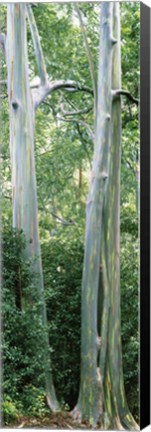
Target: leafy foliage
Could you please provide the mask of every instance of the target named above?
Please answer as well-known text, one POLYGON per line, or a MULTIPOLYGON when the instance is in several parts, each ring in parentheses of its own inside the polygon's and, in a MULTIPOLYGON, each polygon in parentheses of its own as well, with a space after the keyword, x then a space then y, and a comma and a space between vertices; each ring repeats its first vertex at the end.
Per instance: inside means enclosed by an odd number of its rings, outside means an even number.
POLYGON ((5 396, 4 394, 4 398, 2 406, 4 415, 4 422, 6 425, 10 423, 12 421, 17 420, 21 417, 22 413, 22 404, 18 403, 17 405, 13 402, 9 396, 5 396))
POLYGON ((42 247, 42 251, 44 268, 44 278, 46 294, 48 315, 50 345, 52 348, 52 367, 54 380, 58 397, 62 403, 68 404, 69 408, 73 408, 76 402, 78 395, 80 372, 80 331, 81 309, 80 303, 81 295, 81 284, 83 260, 83 243, 80 238, 76 229, 66 237, 64 236, 57 238, 53 238, 42 247))
POLYGON ((121 304, 122 328, 123 356, 124 380, 128 403, 137 420, 139 419, 139 383, 138 379, 139 369, 139 339, 138 316, 138 307, 139 303, 138 290, 138 239, 133 235, 125 233, 122 235, 121 246, 121 292, 122 300, 121 304))
MULTIPOLYGON (((25 248, 25 240, 23 232, 19 232, 6 225, 3 229, 2 245, 3 257, 3 348, 3 358, 4 370, 3 383, 4 401, 6 401, 3 408, 7 411, 7 417, 15 414, 15 403, 21 402, 24 406, 25 397, 24 393, 31 385, 38 389, 42 387, 44 383, 44 354, 45 350, 44 343, 44 330, 40 321, 38 311, 40 306, 36 299, 36 277, 31 272, 31 263, 23 258, 23 252, 25 248), (18 290, 18 284, 20 285, 21 295, 21 301, 17 302, 20 294, 18 290)), ((28 402, 30 405, 30 398, 28 402)), ((25 409, 28 407, 25 405, 25 409)))

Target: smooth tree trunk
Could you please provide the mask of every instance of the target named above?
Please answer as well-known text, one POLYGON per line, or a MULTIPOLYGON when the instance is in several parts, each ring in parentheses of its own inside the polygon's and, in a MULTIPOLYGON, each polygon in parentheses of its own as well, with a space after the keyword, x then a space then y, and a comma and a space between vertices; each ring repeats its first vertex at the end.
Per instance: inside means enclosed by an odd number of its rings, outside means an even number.
POLYGON ((111 145, 110 170, 104 204, 103 217, 103 225, 104 229, 102 249, 102 257, 103 281, 104 295, 103 310, 101 326, 100 373, 103 379, 104 397, 104 426, 121 429, 125 428, 132 429, 137 429, 138 427, 128 409, 124 387, 122 361, 120 314, 120 182, 121 160, 121 99, 120 95, 116 95, 116 89, 121 89, 121 67, 120 32, 120 17, 119 2, 113 3, 113 35, 117 42, 114 46, 112 64, 112 95, 113 93, 111 124, 112 124, 111 133, 111 145))
POLYGON ((95 142, 95 148, 92 168, 90 185, 86 209, 86 224, 85 247, 84 263, 82 285, 82 322, 81 345, 81 378, 79 399, 74 414, 91 423, 96 424, 99 415, 101 386, 98 379, 97 360, 98 355, 97 330, 97 313, 98 291, 100 260, 100 252, 102 233, 102 214, 105 190, 109 167, 110 130, 111 118, 111 102, 112 98, 111 87, 111 78, 112 56, 113 44, 111 23, 112 25, 112 4, 103 2, 101 6, 101 24, 99 66, 98 91, 98 99, 97 120, 95 142))
POLYGON ((47 324, 46 309, 44 294, 43 278, 38 227, 37 195, 36 188, 36 180, 34 156, 34 111, 29 82, 28 69, 27 39, 26 32, 26 4, 20 3, 7 5, 7 48, 8 90, 10 110, 10 148, 12 176, 13 212, 13 227, 23 230, 27 239, 26 257, 30 257, 35 258, 32 270, 38 274, 37 281, 37 294, 41 304, 39 311, 44 328, 45 342, 44 363, 46 366, 46 380, 47 400, 50 408, 54 410, 58 409, 58 405, 52 380, 48 336, 46 328, 47 324))
POLYGON ((98 100, 94 156, 90 186, 86 212, 86 230, 84 264, 82 286, 82 319, 81 342, 81 377, 79 399, 74 411, 74 415, 95 425, 99 421, 102 429, 139 429, 128 409, 125 395, 123 377, 121 341, 120 314, 120 184, 121 150, 121 102, 120 98, 121 80, 120 26, 120 11, 118 2, 102 2, 101 7, 100 34, 99 70, 98 81, 98 100))

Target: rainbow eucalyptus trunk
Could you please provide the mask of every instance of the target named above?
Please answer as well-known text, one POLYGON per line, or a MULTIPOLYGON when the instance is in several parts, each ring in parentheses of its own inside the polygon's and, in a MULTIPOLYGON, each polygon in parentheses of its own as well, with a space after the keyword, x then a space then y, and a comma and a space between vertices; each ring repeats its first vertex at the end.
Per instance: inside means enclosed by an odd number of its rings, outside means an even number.
POLYGON ((115 91, 121 88, 120 26, 119 4, 115 2, 101 2, 101 22, 98 88, 98 101, 96 125, 95 146, 92 172, 86 212, 86 231, 84 265, 82 285, 82 322, 81 345, 81 378, 79 398, 74 414, 94 425, 99 421, 103 429, 113 428, 120 429, 139 429, 128 410, 124 389, 122 363, 120 317, 120 263, 119 258, 120 250, 119 246, 120 240, 120 170, 121 148, 121 104, 119 92, 115 91))
POLYGON ((112 4, 103 2, 101 8, 101 21, 100 50, 99 63, 97 123, 96 128, 95 147, 91 177, 90 187, 88 197, 86 211, 86 223, 85 250, 83 274, 82 287, 82 319, 81 362, 81 379, 79 399, 78 404, 75 410, 75 414, 95 425, 98 419, 101 401, 100 396, 101 387, 98 379, 97 362, 98 353, 97 336, 97 312, 98 290, 100 259, 100 249, 102 234, 102 213, 105 189, 109 166, 110 131, 111 115, 111 101, 112 97, 111 88, 111 75, 113 42, 111 25, 112 23, 112 4))
POLYGON ((113 96, 111 121, 112 125, 111 136, 111 145, 110 170, 104 204, 103 219, 104 235, 102 248, 103 260, 102 258, 103 277, 104 297, 102 318, 101 323, 101 339, 100 362, 100 373, 103 379, 104 397, 103 403, 104 407, 104 427, 108 425, 109 428, 128 429, 137 429, 138 427, 128 410, 124 388, 122 361, 120 315, 120 179, 121 157, 121 103, 120 96, 116 94, 116 89, 121 89, 121 64, 120 41, 120 19, 119 2, 113 3, 113 35, 117 42, 114 46, 112 64, 112 92, 113 96))
POLYGON ((44 362, 46 365, 46 383, 48 404, 53 410, 58 408, 58 404, 56 398, 51 375, 51 366, 48 352, 49 348, 48 336, 45 331, 47 323, 42 270, 38 226, 37 203, 36 182, 34 152, 34 112, 29 82, 28 71, 28 61, 26 31, 26 4, 7 4, 7 58, 8 80, 8 90, 10 110, 10 146, 12 177, 13 209, 13 227, 23 229, 28 243, 26 250, 26 256, 36 258, 33 269, 38 274, 37 287, 37 292, 42 305, 40 311, 42 322, 44 326, 45 342, 46 348, 44 362))

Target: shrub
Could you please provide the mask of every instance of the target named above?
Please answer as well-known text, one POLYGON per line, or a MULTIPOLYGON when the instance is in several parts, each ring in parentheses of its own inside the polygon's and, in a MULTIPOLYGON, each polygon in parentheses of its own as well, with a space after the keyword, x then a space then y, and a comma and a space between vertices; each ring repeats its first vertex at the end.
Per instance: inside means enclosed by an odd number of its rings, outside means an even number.
POLYGON ((8 401, 13 400, 14 405, 4 404, 5 411, 10 405, 11 413, 18 402, 24 400, 24 391, 26 386, 31 384, 38 388, 44 387, 44 352, 45 348, 44 343, 44 331, 39 313, 40 304, 37 300, 37 291, 36 282, 37 276, 32 274, 31 269, 31 262, 22 257, 26 246, 25 238, 22 231, 14 230, 8 227, 4 227, 3 232, 2 246, 3 266, 2 277, 3 275, 3 386, 4 400, 8 401), (20 301, 18 301, 18 295, 20 295, 20 301), (18 292, 18 285, 20 290, 18 292))
POLYGON ((4 422, 6 425, 10 423, 12 421, 17 420, 21 417, 22 413, 22 405, 20 404, 18 404, 18 406, 12 401, 10 397, 6 396, 5 395, 2 406, 3 408, 3 412, 4 422))
POLYGON ((24 408, 25 412, 30 416, 36 416, 41 417, 51 412, 50 411, 47 407, 46 404, 46 398, 44 390, 40 388, 40 389, 30 384, 24 387, 24 391, 22 399, 22 401, 24 408))

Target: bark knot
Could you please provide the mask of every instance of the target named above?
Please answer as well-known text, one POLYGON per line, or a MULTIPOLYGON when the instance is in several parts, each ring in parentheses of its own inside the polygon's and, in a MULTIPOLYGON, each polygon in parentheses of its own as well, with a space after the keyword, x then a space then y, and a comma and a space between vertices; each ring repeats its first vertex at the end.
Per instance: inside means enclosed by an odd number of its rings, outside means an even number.
POLYGON ((111 39, 112 45, 114 45, 118 42, 116 38, 112 37, 111 39))
POLYGON ((104 181, 105 180, 108 178, 108 173, 106 171, 102 171, 101 173, 101 177, 104 181))
POLYGON ((17 110, 19 106, 19 104, 17 100, 12 100, 12 106, 14 110, 17 110))

